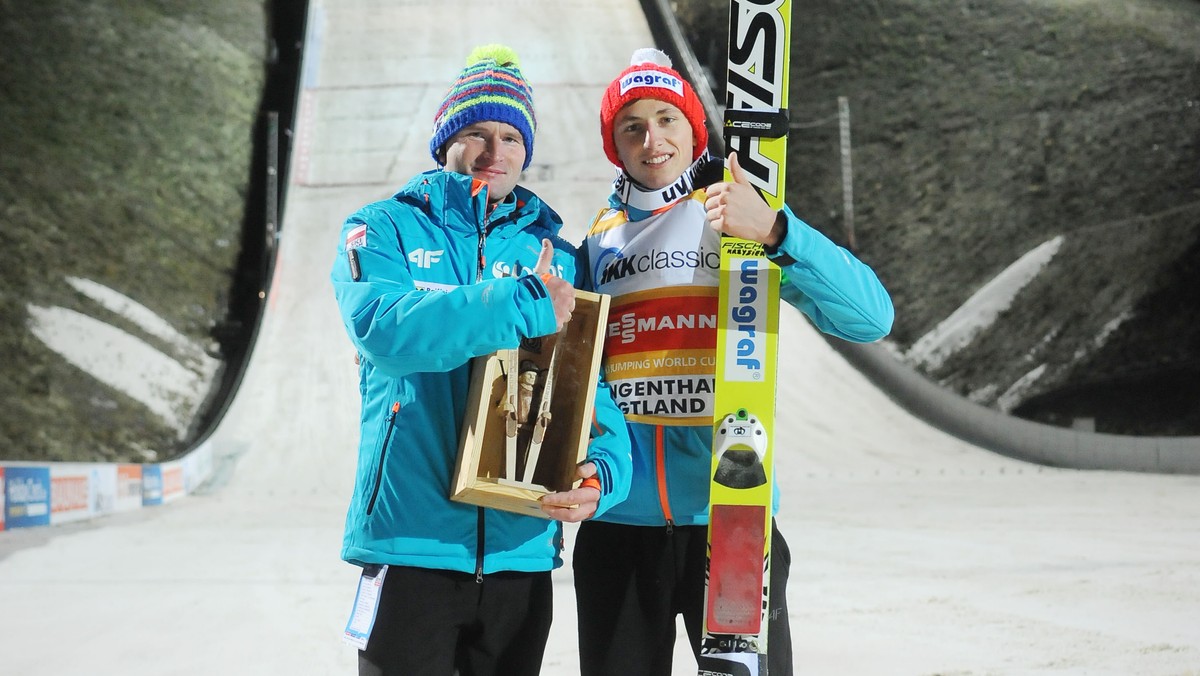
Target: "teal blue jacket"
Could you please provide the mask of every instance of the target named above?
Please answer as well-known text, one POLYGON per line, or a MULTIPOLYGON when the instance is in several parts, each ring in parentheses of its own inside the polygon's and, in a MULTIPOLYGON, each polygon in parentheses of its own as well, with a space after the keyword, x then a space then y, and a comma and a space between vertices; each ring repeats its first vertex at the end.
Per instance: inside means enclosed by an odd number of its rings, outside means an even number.
MULTIPOLYGON (((889 295, 871 268, 798 218, 785 206, 783 210, 788 226, 784 241, 768 256, 782 268, 781 298, 801 311, 822 332, 852 342, 873 342, 889 334, 895 312, 889 295)), ((645 212, 623 203, 619 195, 611 195, 607 211, 600 211, 582 247, 596 268, 592 275, 592 290, 613 295, 613 308, 623 303, 623 293, 640 298, 693 283, 689 281, 671 281, 650 266, 610 282, 601 268, 606 262, 643 260, 650 253, 665 261, 696 261, 714 276, 720 259, 703 252, 719 251, 718 237, 703 219, 703 195, 679 200, 667 210, 645 212), (671 228, 674 235, 669 240, 701 247, 699 255, 692 256, 696 249, 681 251, 657 248, 648 252, 646 246, 663 247, 650 231, 658 227, 671 228), (675 209, 680 216, 670 221, 675 209)), ((632 443, 634 474, 627 499, 597 519, 621 524, 647 526, 671 525, 688 526, 708 524, 708 514, 713 428, 711 423, 669 425, 629 420, 629 431, 632 443)), ((619 405, 623 405, 621 379, 615 375, 612 379, 619 405)), ((789 358, 783 338, 779 348, 780 360, 789 358)), ((774 510, 778 512, 779 492, 775 486, 774 510)))
MULTIPOLYGON (((470 358, 517 347, 521 338, 552 334, 556 325, 552 302, 542 281, 532 273, 544 237, 554 242, 553 272, 581 287, 586 283, 573 246, 557 236, 562 220, 534 194, 520 187, 489 211, 486 184, 460 174, 437 170, 418 175, 392 198, 367 205, 345 220, 331 277, 342 321, 360 357, 361 426, 355 487, 346 518, 342 558, 356 564, 392 564, 487 574, 499 571, 546 571, 561 565, 561 523, 449 501, 468 392, 470 358)), ((630 447, 623 418, 603 381, 598 388, 588 459, 596 464, 602 486, 598 515, 626 497, 631 473, 630 447)))

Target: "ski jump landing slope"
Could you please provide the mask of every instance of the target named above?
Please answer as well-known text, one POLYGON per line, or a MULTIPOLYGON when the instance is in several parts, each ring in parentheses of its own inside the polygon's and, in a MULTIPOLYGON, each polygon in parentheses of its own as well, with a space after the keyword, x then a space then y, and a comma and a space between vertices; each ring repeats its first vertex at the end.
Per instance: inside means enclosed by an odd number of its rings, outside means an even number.
MULTIPOLYGON (((434 108, 473 44, 498 41, 516 47, 534 88, 541 125, 527 182, 562 213, 576 242, 612 179, 597 138, 599 93, 635 49, 650 44, 649 29, 635 0, 530 0, 499 3, 340 1, 312 1, 301 102, 282 238, 268 308, 244 383, 213 439, 217 473, 207 490, 169 505, 73 525, 5 533, 0 542, 0 674, 349 674, 356 656, 339 638, 353 599, 356 569, 338 560, 342 523, 353 476, 358 406, 352 352, 337 319, 327 278, 341 221, 359 205, 389 195, 409 176, 431 166, 426 146, 434 108)), ((1189 674, 1200 668, 1200 478, 1053 470, 1000 457, 935 431, 894 405, 825 344, 793 310, 782 321, 778 473, 785 499, 779 523, 791 544, 790 612, 798 671, 809 674, 1189 674)), ((556 612, 544 674, 577 674, 570 562, 556 573, 556 612)), ((694 663, 680 641, 675 674, 695 673, 694 663)))

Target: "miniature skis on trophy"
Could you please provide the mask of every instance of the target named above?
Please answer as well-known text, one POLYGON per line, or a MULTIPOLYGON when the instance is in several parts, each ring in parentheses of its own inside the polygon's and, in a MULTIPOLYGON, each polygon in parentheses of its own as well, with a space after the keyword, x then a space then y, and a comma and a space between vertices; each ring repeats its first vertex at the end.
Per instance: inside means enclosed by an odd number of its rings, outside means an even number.
POLYGON ((537 418, 534 424, 534 429, 527 454, 523 478, 524 483, 532 484, 535 471, 547 429, 551 420, 551 402, 554 386, 554 382, 558 368, 560 351, 559 347, 561 340, 555 336, 549 365, 546 370, 541 392, 537 418))
POLYGON ((521 387, 520 378, 517 372, 519 368, 519 348, 502 351, 502 361, 504 365, 506 391, 498 411, 505 421, 505 434, 506 438, 505 455, 505 477, 515 477, 516 471, 518 436, 524 418, 520 414, 521 387))
POLYGON ((548 489, 533 482, 547 430, 551 421, 551 406, 560 357, 561 335, 554 335, 548 366, 542 371, 533 360, 522 358, 520 347, 500 352, 505 382, 505 392, 497 409, 504 422, 505 439, 504 474, 498 481, 504 484, 541 490, 548 489), (540 375, 541 383, 536 416, 530 425, 534 395, 540 375))

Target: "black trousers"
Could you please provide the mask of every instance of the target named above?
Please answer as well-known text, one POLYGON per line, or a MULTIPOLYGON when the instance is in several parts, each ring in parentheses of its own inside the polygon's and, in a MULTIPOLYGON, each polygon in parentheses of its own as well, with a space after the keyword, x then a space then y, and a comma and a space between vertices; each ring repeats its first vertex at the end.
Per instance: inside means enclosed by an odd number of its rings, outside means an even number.
MULTIPOLYGON (((662 527, 633 526, 587 521, 579 525, 573 557, 574 582, 577 599, 581 676, 670 676, 677 614, 682 614, 693 653, 697 654, 703 630, 707 533, 706 526, 662 527)), ((768 667, 770 676, 792 676, 792 641, 786 604, 786 588, 790 559, 788 545, 772 522, 772 536, 768 633, 768 667)))
POLYGON ((502 572, 483 576, 482 582, 477 582, 474 575, 452 571, 390 566, 384 580, 376 621, 365 650, 359 652, 359 676, 453 676, 456 672, 461 676, 535 676, 539 673, 552 617, 552 586, 550 572, 532 573, 502 572))

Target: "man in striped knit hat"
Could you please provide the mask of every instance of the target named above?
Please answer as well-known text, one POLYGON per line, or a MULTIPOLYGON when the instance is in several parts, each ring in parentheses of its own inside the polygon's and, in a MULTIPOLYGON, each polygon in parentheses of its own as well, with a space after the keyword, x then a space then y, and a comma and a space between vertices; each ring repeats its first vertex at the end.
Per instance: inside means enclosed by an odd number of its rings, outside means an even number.
POLYGON ((347 516, 341 557, 364 568, 362 589, 379 589, 374 622, 347 628, 359 646, 359 674, 522 676, 539 672, 551 618, 551 569, 561 565, 562 521, 578 521, 603 513, 625 497, 632 468, 623 418, 602 381, 598 389, 587 459, 579 468, 580 488, 543 497, 544 519, 453 502, 448 499, 469 387, 469 359, 556 332, 572 317, 574 286, 583 282, 574 247, 557 236, 562 219, 533 193, 516 184, 532 157, 536 123, 531 92, 512 49, 490 44, 474 51, 436 113, 429 149, 439 168, 417 175, 392 198, 367 205, 350 216, 343 226, 331 278, 343 323, 358 354, 362 408, 356 483, 347 516))

